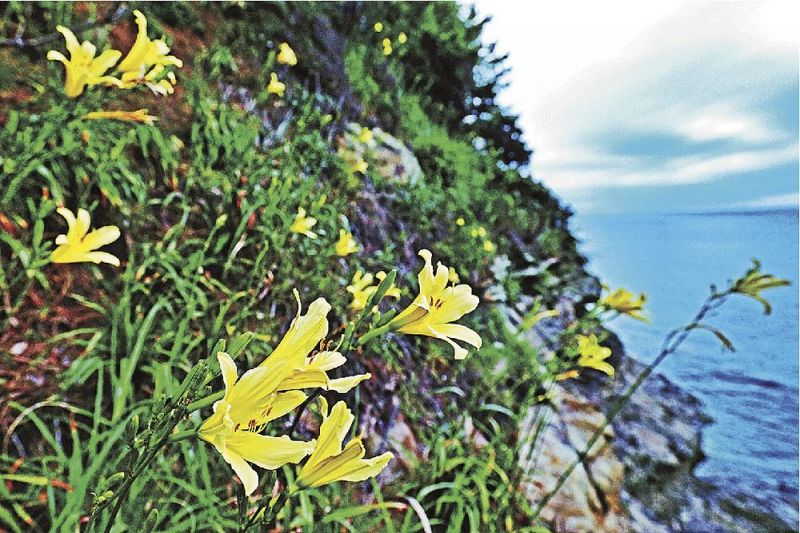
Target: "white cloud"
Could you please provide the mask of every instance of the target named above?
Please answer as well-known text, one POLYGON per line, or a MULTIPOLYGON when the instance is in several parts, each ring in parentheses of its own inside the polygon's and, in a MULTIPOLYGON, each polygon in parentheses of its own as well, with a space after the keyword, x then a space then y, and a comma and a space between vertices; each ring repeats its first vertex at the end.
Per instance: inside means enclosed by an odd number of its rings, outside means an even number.
POLYGON ((758 143, 770 142, 776 140, 776 132, 774 128, 770 128, 761 117, 754 115, 746 116, 727 106, 723 106, 723 108, 712 111, 706 111, 693 118, 687 116, 686 121, 677 125, 676 131, 690 141, 698 143, 721 140, 728 140, 758 143))
POLYGON ((779 149, 735 152, 713 157, 705 157, 697 156, 676 158, 663 165, 639 170, 630 170, 631 165, 603 165, 603 156, 598 155, 597 161, 592 170, 587 170, 588 164, 555 166, 547 166, 546 177, 533 173, 537 179, 543 179, 557 190, 593 189, 604 188, 650 186, 666 186, 704 183, 716 180, 730 175, 769 169, 782 165, 796 162, 798 158, 798 146, 794 144, 779 149))
POLYGON ((745 202, 738 203, 735 207, 754 208, 769 208, 792 207, 797 207, 800 202, 800 195, 797 193, 789 193, 785 194, 773 195, 745 202))
POLYGON ((797 160, 796 130, 788 129, 779 110, 770 108, 769 99, 797 88, 798 34, 794 24, 800 17, 800 3, 762 2, 739 3, 635 2, 614 2, 601 4, 479 1, 479 11, 494 15, 486 36, 499 42, 500 51, 510 51, 511 85, 503 97, 521 117, 520 122, 534 151, 532 168, 534 175, 559 192, 613 187, 658 186, 718 181, 732 174, 766 169, 797 160), (626 143, 625 150, 615 152, 615 144, 626 143), (652 140, 664 138, 663 146, 652 140))

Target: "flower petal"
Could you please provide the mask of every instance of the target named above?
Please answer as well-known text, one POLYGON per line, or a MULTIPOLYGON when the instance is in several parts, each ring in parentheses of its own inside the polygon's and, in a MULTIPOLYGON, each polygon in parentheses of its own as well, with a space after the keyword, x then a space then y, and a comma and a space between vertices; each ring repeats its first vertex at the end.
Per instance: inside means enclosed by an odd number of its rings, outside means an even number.
POLYGON ((323 351, 325 352, 320 352, 312 356, 309 360, 307 367, 309 369, 313 369, 327 371, 339 367, 346 363, 346 358, 341 353, 333 351, 323 351))
POLYGON ((80 53, 80 45, 75 35, 69 28, 60 25, 56 27, 57 31, 62 34, 65 40, 65 46, 72 56, 73 54, 80 53))
POLYGON ((345 475, 338 478, 343 481, 355 482, 364 480, 377 475, 385 468, 390 460, 395 456, 390 452, 385 452, 384 454, 370 459, 363 459, 358 462, 358 466, 345 475))
POLYGON ((587 359, 579 361, 580 366, 591 368, 605 373, 610 376, 614 376, 615 372, 614 367, 610 364, 604 361, 595 359, 587 359))
POLYGON ((272 353, 261 365, 273 365, 280 361, 287 361, 295 369, 304 367, 306 361, 306 357, 311 351, 328 333, 328 322, 326 317, 331 307, 324 298, 319 298, 310 304, 307 315, 301 315, 302 309, 298 294, 294 293, 298 303, 298 312, 289 329, 284 337, 272 353))
POLYGON ((88 41, 84 41, 80 46, 81 49, 85 57, 89 59, 94 58, 96 53, 96 49, 95 45, 88 41))
POLYGON ((445 341, 453 347, 454 351, 454 356, 457 361, 465 358, 468 351, 453 341, 446 335, 439 331, 438 328, 445 324, 440 324, 432 325, 422 322, 416 322, 403 327, 399 331, 403 333, 430 336, 445 341))
POLYGON ((238 379, 238 370, 235 363, 229 354, 221 351, 217 353, 217 357, 224 383, 226 400, 229 396, 238 379))
POLYGON ((120 236, 120 229, 116 226, 105 226, 94 230, 83 238, 83 246, 88 249, 93 250, 116 241, 120 236))
POLYGON ((241 480, 245 490, 245 494, 249 496, 258 488, 258 476, 254 469, 239 455, 229 449, 226 450, 221 450, 224 459, 230 464, 234 471, 241 480))
POLYGON ((296 464, 314 450, 314 442, 294 441, 287 436, 277 437, 260 435, 246 431, 238 431, 231 434, 226 441, 226 445, 229 450, 262 468, 273 470, 289 463, 296 464))
POLYGON ((266 413, 262 413, 262 418, 257 421, 262 424, 281 417, 292 411, 306 400, 307 395, 297 389, 292 391, 284 392, 276 394, 266 413))
POLYGON ((468 343, 476 348, 480 348, 482 345, 482 340, 479 334, 467 327, 459 324, 437 324, 432 327, 440 333, 452 339, 460 340, 468 343))
POLYGON ((117 68, 121 72, 127 72, 138 71, 144 60, 146 55, 149 42, 150 41, 147 35, 147 21, 145 16, 138 10, 133 11, 138 29, 136 40, 127 55, 117 68))
POLYGON ((440 308, 434 309, 431 313, 431 320, 440 323, 452 322, 458 320, 464 315, 474 310, 477 306, 479 302, 479 298, 473 294, 471 289, 468 285, 463 284, 447 288, 442 292, 441 297, 442 304, 440 308))
POLYGON ((201 425, 198 430, 198 434, 200 438, 213 444, 221 453, 225 449, 224 440, 233 430, 233 423, 229 415, 230 408, 230 404, 223 399, 214 403, 213 408, 213 414, 206 419, 201 425))
POLYGON ((228 401, 232 404, 230 415, 234 423, 246 426, 260 418, 263 411, 268 408, 273 399, 272 395, 276 392, 279 385, 291 374, 292 370, 283 363, 270 367, 259 367, 249 370, 243 374, 227 396, 228 401))
POLYGON ((57 208, 57 213, 61 215, 66 221, 68 226, 68 231, 66 235, 66 240, 71 240, 74 235, 74 228, 76 224, 76 220, 75 216, 72 211, 64 207, 57 208))
POLYGON ((120 51, 112 49, 106 49, 91 63, 90 70, 91 74, 95 77, 100 77, 116 63, 122 55, 120 51))
POLYGON ((115 256, 106 252, 92 251, 79 254, 74 254, 76 258, 72 261, 60 261, 63 262, 92 262, 96 264, 107 263, 117 267, 120 266, 120 260, 115 256))
POLYGON ((342 451, 340 438, 337 442, 337 452, 326 456, 319 455, 320 460, 314 461, 316 451, 303 466, 298 476, 298 485, 316 487, 338 480, 339 476, 348 474, 353 468, 352 463, 357 463, 365 454, 364 446, 358 437, 349 441, 342 451))
POLYGON ((346 377, 329 380, 328 389, 344 394, 349 391, 363 381, 372 378, 370 373, 365 374, 357 375, 346 377))
MULTIPOLYGON (((83 239, 87 233, 91 225, 91 220, 89 212, 83 208, 79 208, 77 213, 77 217, 76 222, 74 226, 75 237, 79 240, 83 239)), ((70 236, 68 234, 68 239, 72 240, 70 236)))
POLYGON ((336 403, 329 413, 323 413, 323 421, 320 427, 319 435, 315 449, 304 466, 300 475, 307 471, 312 471, 316 465, 329 458, 342 452, 342 442, 346 436, 354 420, 352 413, 347 407, 345 403, 340 401, 336 403))
POLYGON ((303 370, 296 370, 293 375, 283 380, 278 387, 278 391, 285 391, 299 389, 314 388, 320 387, 328 390, 329 382, 327 375, 324 371, 314 369, 308 370, 303 370))
POLYGON ((426 249, 422 249, 417 254, 424 259, 425 264, 419 273, 418 278, 420 289, 420 294, 426 295, 434 293, 434 276, 432 262, 432 255, 430 251, 426 249))
POLYGON ((68 60, 66 58, 61 52, 54 50, 50 50, 47 54, 47 59, 53 61, 53 60, 61 62, 66 66, 68 64, 68 60))

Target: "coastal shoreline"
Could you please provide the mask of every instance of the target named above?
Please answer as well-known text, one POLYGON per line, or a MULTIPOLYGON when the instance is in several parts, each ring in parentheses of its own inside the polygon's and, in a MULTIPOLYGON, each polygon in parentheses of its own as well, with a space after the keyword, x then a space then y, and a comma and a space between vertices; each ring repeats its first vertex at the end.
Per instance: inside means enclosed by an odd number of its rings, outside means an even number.
MULTIPOLYGON (((771 502, 702 480, 695 475, 695 469, 704 461, 703 432, 712 421, 701 400, 660 373, 654 373, 643 383, 562 489, 546 508, 542 517, 552 517, 553 531, 568 531, 665 533, 680 531, 712 533, 735 532, 781 532, 798 531, 796 510, 781 502, 771 502)), ((646 367, 628 352, 619 337, 610 330, 606 343, 612 350, 612 363, 616 370, 615 377, 609 380, 599 373, 585 372, 577 379, 562 381, 554 386, 553 412, 541 437, 537 462, 524 466, 534 475, 528 490, 533 501, 544 495, 604 421, 605 414, 646 367)), ((541 351, 549 351, 557 335, 576 312, 584 298, 574 296, 559 302, 560 316, 543 321, 526 334, 526 339, 541 351)), ((589 276, 576 293, 591 297, 599 287, 598 279, 589 276)), ((515 310, 509 310, 511 321, 519 315, 515 310)))

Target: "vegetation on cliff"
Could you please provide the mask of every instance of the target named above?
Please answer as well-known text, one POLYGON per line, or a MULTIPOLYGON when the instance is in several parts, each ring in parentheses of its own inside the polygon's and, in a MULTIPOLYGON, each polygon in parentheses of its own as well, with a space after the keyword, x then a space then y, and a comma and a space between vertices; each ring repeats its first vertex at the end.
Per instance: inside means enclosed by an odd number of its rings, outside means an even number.
MULTIPOLYGON (((567 226, 570 214, 549 191, 522 172, 530 156, 513 117, 494 100, 504 80, 503 59, 479 39, 482 25, 472 12, 452 3, 62 4, 12 2, 3 6, 0 90, 0 288, 2 292, 0 448, 0 523, 14 532, 27 529, 238 530, 281 523, 284 529, 541 531, 536 504, 528 499, 518 427, 532 404, 548 403, 551 384, 587 372, 614 374, 601 326, 606 317, 624 314, 640 319, 644 298, 618 291, 603 296, 585 289, 584 261, 567 226), (533 348, 520 334, 550 317, 564 296, 578 301, 577 312, 548 352, 533 348), (512 325, 507 310, 514 308, 522 317, 512 325)), ((756 267, 735 291, 755 296, 779 280, 762 277, 756 267)))

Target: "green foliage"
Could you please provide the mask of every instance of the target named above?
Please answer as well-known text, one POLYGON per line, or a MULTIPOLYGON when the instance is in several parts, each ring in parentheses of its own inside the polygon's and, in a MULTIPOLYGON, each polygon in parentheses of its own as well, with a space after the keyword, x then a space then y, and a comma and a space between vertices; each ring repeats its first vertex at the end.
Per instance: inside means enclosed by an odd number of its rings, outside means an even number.
MULTIPOLYGON (((332 324, 348 344, 357 327, 379 327, 392 316, 369 315, 347 324, 350 295, 344 289, 358 268, 373 272, 401 264, 398 287, 414 286, 419 263, 400 244, 410 238, 415 250, 428 246, 466 282, 490 278, 493 257, 511 253, 502 224, 515 208, 522 232, 547 230, 548 223, 530 224, 529 210, 516 204, 533 184, 498 164, 497 146, 479 142, 462 121, 472 110, 473 68, 479 61, 479 29, 461 20, 453 4, 339 6, 295 4, 233 5, 143 4, 153 36, 164 32, 193 74, 179 73, 179 93, 163 101, 148 93, 95 87, 73 101, 63 97, 61 65, 48 64, 40 48, 11 62, 1 86, 38 84, 37 94, 14 108, 2 108, 0 171, 0 273, 4 325, 23 323, 25 343, 56 347, 75 359, 53 378, 58 386, 29 391, 24 403, 9 403, 11 449, 7 440, 0 456, 3 477, 1 524, 16 531, 29 522, 40 528, 75 529, 94 513, 94 528, 104 529, 119 501, 116 524, 134 530, 235 529, 240 511, 228 505, 231 470, 212 448, 188 439, 163 447, 176 420, 200 421, 197 413, 186 415, 187 404, 208 392, 213 376, 197 386, 188 385, 219 347, 217 339, 254 332, 241 365, 249 367, 274 348, 296 308, 290 291, 298 287, 305 302, 324 294, 343 321, 332 324), (335 144, 345 124, 355 119, 396 131, 411 145, 426 178, 414 187, 403 186, 371 168, 364 177, 349 172, 335 144), (54 237, 65 229, 54 208, 89 209, 94 226, 119 225, 124 237, 107 248, 123 261, 123 267, 48 265, 54 237), (161 118, 155 126, 82 118, 89 110, 146 107, 161 118), (364 252, 342 260, 332 249, 342 227, 354 232, 364 252), (365 200, 378 198, 388 217, 376 233, 359 218, 365 200), (299 207, 317 220, 315 241, 288 230, 299 207), (263 97, 267 74, 278 69, 288 88, 285 100, 263 97), (290 42, 300 61, 291 71, 275 64, 275 48, 282 41, 290 42), (249 88, 251 101, 219 91, 218 81, 249 88), (199 50, 180 49, 184 31, 205 39, 199 50), (380 46, 385 36, 393 40, 393 54, 384 57, 380 46), (332 29, 327 34, 304 31, 322 24, 332 29), (371 30, 378 18, 386 24, 383 34, 371 30), (400 30, 409 36, 405 45, 397 41, 400 30), (56 327, 61 313, 71 320, 56 327)), ((364 491, 331 486, 304 492, 284 509, 293 527, 384 527, 401 531, 419 530, 420 508, 434 525, 447 522, 505 528, 528 515, 523 493, 506 494, 508 479, 517 479, 514 443, 502 431, 526 404, 513 399, 528 384, 544 379, 532 353, 498 318, 467 321, 484 336, 485 350, 463 369, 447 360, 447 348, 415 337, 400 343, 374 341, 364 348, 364 361, 388 374, 410 373, 409 386, 427 380, 424 361, 444 363, 441 386, 463 387, 470 375, 503 361, 514 371, 487 375, 498 391, 467 387, 470 414, 490 439, 489 457, 454 425, 455 441, 436 431, 420 435, 426 447, 439 451, 429 478, 406 478, 389 488, 372 487, 374 502, 363 503, 364 491)), ((96 4, 83 14, 67 5, 11 4, 5 7, 5 25, 24 25, 33 34, 50 33, 55 23, 73 25, 106 13, 96 4)), ((428 423, 431 416, 409 388, 398 391, 408 416, 428 423)), ((102 27, 81 33, 102 48, 110 31, 102 27)), ((533 199, 543 206, 553 199, 542 188, 533 199)), ((571 246, 568 234, 554 245, 571 246)))
MULTIPOLYGON (((513 118, 493 102, 502 82, 502 59, 480 40, 481 22, 452 3, 283 4, 143 4, 154 35, 164 32, 186 64, 173 97, 96 87, 72 101, 63 96, 61 65, 48 65, 43 47, 3 53, 0 90, 27 89, 12 106, 0 101, 0 321, 9 346, 26 346, 25 363, 7 357, 11 375, 35 376, 42 384, 12 391, 20 382, 0 381, 6 431, 0 456, 0 528, 76 530, 92 517, 94 528, 112 526, 137 531, 233 530, 253 503, 235 496, 229 466, 209 445, 171 433, 177 424, 198 425, 202 416, 189 408, 221 386, 214 356, 227 339, 242 368, 251 368, 275 347, 297 311, 292 289, 298 289, 304 303, 324 295, 333 307, 330 339, 349 346, 358 330, 379 331, 397 309, 379 296, 393 279, 411 301, 420 264, 415 251, 427 247, 485 301, 464 323, 482 335, 484 347, 465 361, 453 361, 444 343, 395 335, 357 347, 358 363, 373 373, 377 384, 355 399, 362 413, 386 401, 390 383, 406 418, 416 426, 426 462, 387 486, 336 486, 306 491, 288 502, 280 519, 294 529, 420 531, 426 522, 438 530, 535 531, 533 513, 523 491, 517 426, 530 406, 543 403, 556 375, 576 367, 575 337, 601 328, 607 310, 600 305, 566 327, 556 357, 545 358, 521 336, 583 273, 566 211, 546 188, 514 169, 529 158, 513 118), (50 264, 55 237, 66 230, 55 210, 58 206, 91 210, 94 226, 117 225, 124 237, 106 248, 122 260, 123 267, 50 264), (412 149, 425 177, 412 186, 379 169, 373 148, 364 151, 368 171, 354 173, 341 150, 343 130, 353 121, 392 132, 412 149), (391 272, 363 313, 352 313, 347 285, 357 270, 391 272), (161 119, 154 125, 83 118, 89 111, 146 107, 161 119), (490 301, 528 302, 537 297, 518 332, 490 301), (317 220, 315 240, 289 230, 299 207, 317 220), (352 231, 362 251, 340 258, 333 248, 341 229, 352 231), (273 70, 287 83, 286 98, 265 97, 264 84, 273 70), (275 63, 277 43, 287 41, 300 59, 292 69, 275 63), (46 375, 44 368, 54 357, 66 363, 46 375), (394 44, 390 56, 381 51, 384 37, 394 44), (468 418, 476 431, 463 429, 468 418)), ((74 26, 106 13, 104 4, 11 3, 2 6, 3 29, 24 27, 30 35, 48 35, 58 23, 74 26)), ((760 273, 756 265, 731 291, 753 297, 784 282, 760 273)), ((79 34, 99 44, 116 38, 106 25, 79 34)), ((289 468, 262 485, 293 480, 289 468)))

